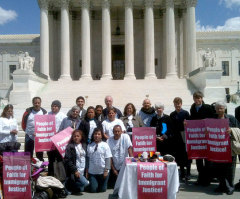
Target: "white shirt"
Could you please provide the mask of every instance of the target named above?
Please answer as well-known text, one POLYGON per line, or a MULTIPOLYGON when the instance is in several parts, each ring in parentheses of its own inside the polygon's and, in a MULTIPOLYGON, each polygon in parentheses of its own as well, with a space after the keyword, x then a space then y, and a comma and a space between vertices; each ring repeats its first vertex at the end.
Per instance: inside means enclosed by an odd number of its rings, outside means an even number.
POLYGON ((109 137, 113 136, 113 127, 116 125, 120 125, 122 129, 122 131, 126 131, 126 129, 122 121, 122 120, 116 118, 114 121, 109 121, 111 120, 107 119, 102 122, 103 132, 109 137))
POLYGON ((17 139, 17 135, 16 135, 9 133, 13 130, 17 130, 18 132, 18 126, 17 122, 15 118, 8 118, 10 119, 2 117, 0 119, 0 143, 3 143, 15 141, 16 143, 17 139))
POLYGON ((60 126, 63 119, 67 117, 67 115, 62 112, 59 112, 56 114, 51 111, 51 112, 48 113, 48 115, 55 115, 55 120, 56 132, 58 132, 60 126))
POLYGON ((108 144, 106 142, 102 142, 98 143, 97 150, 95 150, 96 146, 96 144, 97 143, 93 142, 92 143, 88 145, 87 150, 87 155, 89 158, 89 168, 88 172, 91 174, 102 174, 104 173, 105 165, 105 159, 108 158, 112 157, 111 151, 108 144))
POLYGON ((43 115, 43 111, 41 109, 37 112, 33 110, 32 111, 29 115, 27 120, 26 129, 25 131, 32 140, 34 140, 35 125, 34 116, 37 115, 43 115))
POLYGON ((77 169, 80 174, 84 175, 84 172, 86 160, 85 156, 86 158, 86 153, 83 148, 81 143, 75 146, 75 148, 77 157, 76 158, 76 165, 77 169))
POLYGON ((91 140, 92 134, 94 129, 97 128, 96 122, 94 120, 90 120, 89 123, 90 127, 89 131, 88 138, 89 139, 91 140))
POLYGON ((121 137, 117 140, 114 139, 114 136, 110 137, 107 141, 108 144, 111 150, 112 154, 113 158, 112 156, 114 167, 117 169, 115 170, 120 170, 124 162, 126 157, 130 157, 129 156, 128 150, 132 145, 130 138, 128 134, 121 134, 121 137))

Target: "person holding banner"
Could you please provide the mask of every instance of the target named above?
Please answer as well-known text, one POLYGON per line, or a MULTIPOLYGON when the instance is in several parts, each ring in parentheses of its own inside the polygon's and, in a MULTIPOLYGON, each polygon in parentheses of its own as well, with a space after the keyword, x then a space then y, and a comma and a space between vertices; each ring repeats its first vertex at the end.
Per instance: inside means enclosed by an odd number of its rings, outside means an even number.
POLYGON ((116 118, 116 116, 117 112, 115 108, 109 108, 108 113, 108 119, 104 120, 102 123, 103 130, 104 134, 104 138, 107 139, 112 136, 113 136, 113 128, 115 125, 119 125, 121 126, 123 131, 124 131, 125 133, 126 129, 122 121, 122 120, 116 118))
POLYGON ((131 140, 132 140, 132 128, 135 127, 143 127, 144 125, 142 119, 138 116, 136 116, 136 110, 135 106, 131 103, 129 103, 125 106, 124 111, 124 116, 120 118, 123 122, 125 127, 126 127, 126 131, 128 135, 129 135, 131 140))
POLYGON ((63 119, 59 128, 58 132, 59 132, 67 128, 68 127, 70 127, 74 129, 74 130, 79 128, 79 126, 81 122, 81 120, 79 116, 80 108, 77 106, 73 106, 71 110, 70 110, 71 112, 69 116, 63 119))
POLYGON ((170 118, 171 117, 163 113, 164 109, 164 105, 161 103, 156 103, 155 105, 155 109, 157 113, 152 119, 150 125, 152 127, 156 127, 157 143, 157 152, 158 150, 161 154, 163 156, 167 154, 169 154, 173 155, 174 149, 173 151, 172 138, 173 134, 172 133, 172 123, 170 118))
POLYGON ((93 106, 89 106, 91 107, 88 107, 87 112, 84 119, 80 124, 79 129, 80 130, 84 133, 84 137, 85 136, 87 140, 87 144, 89 144, 90 143, 93 131, 95 128, 99 128, 102 129, 102 125, 100 121, 98 121, 95 117, 95 110, 93 106))
POLYGON ((149 99, 145 99, 143 102, 142 106, 143 104, 143 106, 139 112, 138 115, 142 120, 144 124, 145 127, 150 127, 150 123, 153 117, 157 115, 156 114, 155 110, 151 105, 151 103, 149 99))
MULTIPOLYGON (((199 91, 198 91, 193 94, 193 98, 194 102, 191 107, 190 110, 190 120, 197 120, 209 118, 214 118, 214 112, 213 108, 209 105, 204 103, 203 98, 203 93, 199 91)), ((210 162, 205 159, 197 159, 196 162, 198 173, 198 179, 196 183, 196 185, 200 185, 207 186, 210 184, 210 176, 209 172, 210 168, 210 162)))
MULTIPOLYGON (((234 180, 236 165, 236 159, 237 157, 234 151, 232 149, 232 162, 230 163, 214 163, 214 169, 216 169, 218 174, 219 184, 218 188, 214 190, 217 192, 225 192, 229 195, 232 195, 234 191, 234 180)), ((230 137, 232 143, 232 137, 233 129, 231 128, 239 128, 240 126, 239 122, 237 120, 234 116, 226 114, 225 115, 225 111, 227 107, 225 103, 218 101, 220 102, 216 102, 215 107, 217 116, 215 117, 218 119, 228 119, 229 123, 229 127, 230 127, 227 132, 230 134, 230 137)))
POLYGON ((113 132, 114 136, 110 137, 107 141, 112 153, 112 159, 110 176, 109 181, 109 185, 113 188, 115 184, 120 170, 125 161, 125 158, 128 157, 133 157, 133 154, 132 143, 128 134, 123 133, 122 129, 120 125, 115 125, 113 129, 113 132))
MULTIPOLYGON (((51 112, 48 113, 48 115, 55 115, 55 120, 56 132, 59 132, 59 130, 62 120, 68 116, 62 112, 60 112, 61 106, 61 102, 58 100, 54 100, 51 105, 51 112)), ((47 153, 49 162, 48 169, 48 175, 53 176, 54 176, 54 166, 53 166, 55 161, 60 162, 62 161, 62 158, 60 154, 56 148, 54 149, 56 150, 48 151, 47 153)))
POLYGON ((66 170, 67 177, 65 185, 67 190, 74 193, 81 192, 83 192, 85 187, 89 185, 89 181, 84 177, 84 173, 86 164, 86 147, 85 138, 83 132, 80 130, 74 130, 70 139, 69 143, 66 148, 66 154, 65 152, 64 162, 66 170))
POLYGON ((9 104, 4 107, 4 108, 0 118, 0 153, 2 156, 2 152, 16 152, 18 151, 20 147, 20 143, 17 142, 18 125, 16 120, 13 116, 13 106, 10 104, 9 104))
POLYGON ((107 186, 109 175, 109 171, 111 167, 111 158, 112 156, 111 151, 108 144, 101 140, 105 137, 104 136, 102 129, 99 129, 95 128, 92 135, 91 144, 88 145, 87 150, 87 164, 86 175, 87 179, 89 176, 90 186, 90 192, 94 193, 99 192, 105 192, 107 188, 107 186))
POLYGON ((188 158, 186 150, 186 142, 184 128, 184 120, 189 120, 190 115, 189 114, 187 110, 182 109, 182 100, 180 97, 176 97, 173 101, 175 109, 170 115, 173 125, 173 133, 174 131, 173 140, 174 144, 176 153, 176 161, 177 163, 180 167, 180 179, 186 178, 184 179, 189 181, 190 177, 190 173, 192 160, 188 160, 188 158), (186 175, 183 167, 186 167, 187 171, 186 175))
MULTIPOLYGON (((25 143, 24 147, 25 147, 24 151, 26 152, 30 152, 31 153, 31 157, 33 157, 34 146, 35 132, 35 123, 34 116, 37 115, 43 115, 47 114, 47 111, 41 107, 41 98, 39 97, 34 97, 32 100, 32 102, 33 106, 27 109, 26 110, 23 115, 22 120, 22 126, 23 132, 24 130, 26 134, 25 137, 25 143)), ((41 161, 43 161, 43 152, 36 152, 36 157, 41 161)))

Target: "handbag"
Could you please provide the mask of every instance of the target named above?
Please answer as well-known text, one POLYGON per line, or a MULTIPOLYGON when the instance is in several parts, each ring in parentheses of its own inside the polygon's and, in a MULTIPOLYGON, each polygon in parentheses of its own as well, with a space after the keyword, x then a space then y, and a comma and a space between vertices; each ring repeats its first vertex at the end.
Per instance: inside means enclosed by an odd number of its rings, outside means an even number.
POLYGON ((54 165, 54 177, 61 181, 65 181, 66 177, 66 173, 63 161, 58 162, 56 161, 55 160, 53 167, 54 165))

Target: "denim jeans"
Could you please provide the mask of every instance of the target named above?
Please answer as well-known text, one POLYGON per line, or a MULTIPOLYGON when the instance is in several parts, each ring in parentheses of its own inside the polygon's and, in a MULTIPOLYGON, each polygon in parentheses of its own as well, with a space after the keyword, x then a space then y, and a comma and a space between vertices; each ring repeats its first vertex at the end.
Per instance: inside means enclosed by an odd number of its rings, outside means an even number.
POLYGON ((105 192, 107 188, 108 178, 109 180, 109 173, 105 179, 104 180, 103 174, 89 174, 90 188, 90 192, 92 193, 101 192, 105 192))
POLYGON ((85 187, 89 185, 89 182, 84 176, 80 174, 80 178, 75 178, 75 181, 71 180, 71 178, 67 178, 66 183, 66 187, 68 191, 73 192, 83 192, 85 187))

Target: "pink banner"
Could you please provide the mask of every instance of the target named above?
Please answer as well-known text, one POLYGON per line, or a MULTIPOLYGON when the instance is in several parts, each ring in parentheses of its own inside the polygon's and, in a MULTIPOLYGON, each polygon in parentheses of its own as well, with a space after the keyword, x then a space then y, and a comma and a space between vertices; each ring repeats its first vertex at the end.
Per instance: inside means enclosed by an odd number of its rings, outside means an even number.
POLYGON ((191 120, 187 121, 187 124, 185 129, 186 137, 186 141, 188 157, 190 159, 198 159, 205 158, 213 162, 224 162, 224 163, 232 161, 231 156, 231 152, 230 135, 226 132, 229 127, 227 119, 206 119, 204 120, 191 120))
POLYGON ((205 124, 204 120, 188 120, 185 128, 186 138, 186 146, 189 160, 190 159, 200 159, 207 158, 207 145, 205 124))
POLYGON ((153 199, 167 199, 167 189, 168 185, 167 180, 167 165, 161 162, 157 162, 159 163, 137 163, 137 175, 138 199, 148 199, 146 198, 153 199))
POLYGON ((35 115, 35 134, 36 132, 35 141, 35 151, 38 152, 47 151, 51 151, 53 148, 53 144, 50 138, 56 134, 55 117, 55 115, 35 115))
POLYGON ((59 152, 62 156, 64 159, 66 147, 72 135, 73 129, 70 127, 67 128, 62 131, 58 133, 52 137, 51 138, 52 141, 58 150, 59 152))
POLYGON ((232 162, 230 136, 227 132, 228 128, 229 128, 229 124, 227 119, 208 119, 204 121, 207 129, 208 145, 208 158, 206 158, 210 161, 217 162, 224 162, 224 163, 228 162, 232 162))
POLYGON ((132 131, 133 131, 132 136, 133 151, 133 155, 136 156, 139 154, 143 153, 145 151, 149 153, 150 152, 156 152, 156 130, 155 128, 147 127, 140 127, 138 128, 133 128, 132 131))
POLYGON ((4 198, 11 199, 31 199, 31 190, 30 173, 31 169, 30 164, 30 153, 18 152, 14 153, 3 153, 3 180, 4 198))

